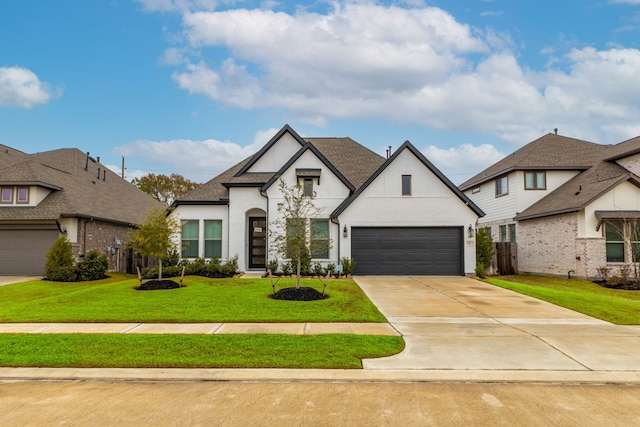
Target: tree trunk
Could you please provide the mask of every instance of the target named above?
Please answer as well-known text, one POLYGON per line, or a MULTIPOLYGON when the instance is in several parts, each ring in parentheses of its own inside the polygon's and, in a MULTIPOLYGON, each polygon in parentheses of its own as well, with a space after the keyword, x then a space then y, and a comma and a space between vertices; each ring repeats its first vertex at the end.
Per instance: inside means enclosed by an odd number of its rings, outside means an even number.
POLYGON ((297 260, 297 276, 296 289, 300 289, 300 277, 301 261, 301 257, 302 256, 298 255, 297 260))
POLYGON ((159 280, 162 280, 162 258, 159 258, 159 280))

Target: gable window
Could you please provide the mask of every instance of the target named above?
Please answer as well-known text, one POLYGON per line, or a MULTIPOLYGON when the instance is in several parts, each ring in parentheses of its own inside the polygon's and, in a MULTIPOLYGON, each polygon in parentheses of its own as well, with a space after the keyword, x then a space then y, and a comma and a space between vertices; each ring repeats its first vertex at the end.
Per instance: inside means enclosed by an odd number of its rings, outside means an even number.
POLYGON ((481 187, 479 186, 477 187, 473 187, 472 190, 472 194, 476 194, 480 192, 481 191, 481 187))
POLYGON ((546 190, 546 172, 542 171, 543 172, 537 171, 530 172, 525 172, 525 190, 546 190))
POLYGON ((496 197, 498 197, 503 196, 508 194, 508 178, 509 177, 506 176, 496 179, 495 184, 495 193, 496 197))
POLYGON ((19 187, 17 190, 17 203, 22 204, 28 204, 29 202, 29 188, 27 187, 19 187))
POLYGON ((304 197, 312 198, 314 193, 313 186, 313 178, 303 178, 303 183, 304 197))
POLYGON ((411 194, 411 175, 402 175, 402 195, 405 196, 410 196, 411 194))
POLYGON ((222 220, 206 220, 204 223, 204 227, 205 235, 204 233, 205 258, 221 258, 222 254, 222 220))
POLYGON ((195 220, 181 220, 182 230, 181 242, 182 248, 182 258, 194 258, 198 257, 198 249, 199 221, 195 220))
POLYGON ((311 219, 310 236, 310 241, 311 257, 314 258, 329 259, 329 244, 330 240, 329 235, 329 220, 321 219, 311 219))
POLYGON ((0 203, 7 203, 5 204, 13 203, 13 188, 7 187, 2 187, 0 190, 0 194, 1 198, 0 199, 0 203))

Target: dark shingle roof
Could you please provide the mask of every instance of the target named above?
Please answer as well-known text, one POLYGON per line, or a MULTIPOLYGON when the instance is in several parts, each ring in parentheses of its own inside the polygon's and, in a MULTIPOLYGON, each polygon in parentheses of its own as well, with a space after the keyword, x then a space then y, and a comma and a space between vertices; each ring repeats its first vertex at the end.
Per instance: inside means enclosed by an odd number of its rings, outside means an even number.
MULTIPOLYGON (((310 144, 356 189, 360 186, 384 163, 385 159, 379 155, 349 138, 310 138, 302 139, 298 137, 301 142, 301 149, 304 150, 304 144, 310 144)), ((236 185, 253 185, 260 187, 268 183, 279 172, 259 173, 246 172, 251 164, 255 163, 258 157, 266 152, 265 147, 271 147, 285 131, 295 132, 286 124, 268 144, 255 154, 245 159, 176 201, 173 205, 189 204, 226 203, 229 197, 228 187, 236 185)))
POLYGON ((552 170, 586 170, 603 157, 608 147, 599 144, 554 134, 548 134, 526 145, 463 183, 458 187, 463 191, 515 170, 539 169, 552 170))
POLYGON ((162 204, 90 157, 87 163, 87 155, 76 149, 61 149, 30 155, 12 153, 12 157, 20 157, 20 161, 0 161, 0 185, 37 185, 52 190, 50 194, 36 206, 24 207, 6 206, 0 207, 0 221, 56 220, 62 217, 89 217, 128 224, 141 222, 150 208, 163 208, 162 204))

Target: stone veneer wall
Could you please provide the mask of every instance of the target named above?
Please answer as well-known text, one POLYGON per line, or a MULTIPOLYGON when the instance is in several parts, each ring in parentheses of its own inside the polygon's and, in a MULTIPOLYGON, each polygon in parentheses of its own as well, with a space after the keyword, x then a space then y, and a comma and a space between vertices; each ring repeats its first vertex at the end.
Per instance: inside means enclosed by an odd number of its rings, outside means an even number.
POLYGON ((109 270, 114 270, 119 266, 119 271, 125 272, 125 249, 128 238, 129 227, 119 224, 97 220, 82 218, 79 220, 78 237, 78 242, 72 245, 72 251, 74 258, 78 261, 82 260, 84 255, 96 248, 101 255, 106 254, 109 261, 109 270), (117 237, 121 243, 121 249, 114 254, 107 254, 107 247, 114 247, 114 238, 117 237), (121 259, 118 264, 118 257, 121 259))
POLYGON ((569 270, 578 271, 578 263, 582 261, 582 255, 576 254, 577 218, 577 213, 565 214, 519 222, 517 227, 518 257, 519 273, 536 273, 567 276, 569 270), (581 257, 580 261, 576 260, 577 255, 581 257))

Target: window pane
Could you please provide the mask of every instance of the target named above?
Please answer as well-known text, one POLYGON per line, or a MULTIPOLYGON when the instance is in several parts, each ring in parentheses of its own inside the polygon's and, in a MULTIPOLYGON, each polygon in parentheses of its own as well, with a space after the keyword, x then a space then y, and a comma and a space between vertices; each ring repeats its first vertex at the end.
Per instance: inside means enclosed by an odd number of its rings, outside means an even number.
POLYGON ((193 258, 198 257, 198 235, 199 221, 190 221, 182 221, 182 257, 189 258, 193 258))
POLYGON ((221 258, 222 254, 222 249, 221 240, 205 240, 205 258, 221 258))
POLYGON ((312 178, 304 178, 303 182, 304 188, 304 196, 307 197, 313 197, 313 182, 312 178))
POLYGON ((7 203, 9 203, 13 201, 12 190, 11 188, 2 188, 1 197, 1 201, 7 203))
POLYGON ((411 175, 402 175, 402 195, 411 195, 411 175))
POLYGON ((502 225, 499 227, 500 235, 500 241, 503 242, 507 241, 507 230, 506 225, 502 225))
POLYGON ((546 173, 544 172, 538 172, 536 175, 536 188, 539 189, 545 189, 546 187, 546 173))
POLYGON ((182 238, 185 239, 197 239, 198 237, 198 225, 199 227, 198 221, 182 221, 182 238))
POLYGON ((516 242, 516 225, 514 224, 510 224, 509 227, 510 241, 512 242, 516 242))
POLYGON ((312 220, 311 225, 311 254, 312 258, 329 258, 329 220, 312 220))
POLYGON ((24 203, 28 202, 29 198, 29 193, 28 188, 19 188, 17 192, 17 202, 20 203, 24 203))
POLYGON ((205 222, 205 239, 221 239, 222 235, 222 221, 218 220, 210 220, 205 222))
POLYGON ((182 240, 182 257, 187 258, 194 258, 198 257, 198 241, 196 240, 182 240))
POLYGON ((503 178, 498 178, 496 181, 496 194, 497 196, 501 195, 508 194, 508 181, 507 177, 501 177, 503 178))
POLYGON ((608 221, 605 226, 605 236, 607 242, 624 242, 623 234, 624 236, 624 223, 621 221, 608 221))
POLYGON ((533 173, 529 172, 525 172, 525 189, 532 189, 534 188, 533 173))
POLYGON ((607 262, 624 262, 624 243, 606 243, 607 262))

